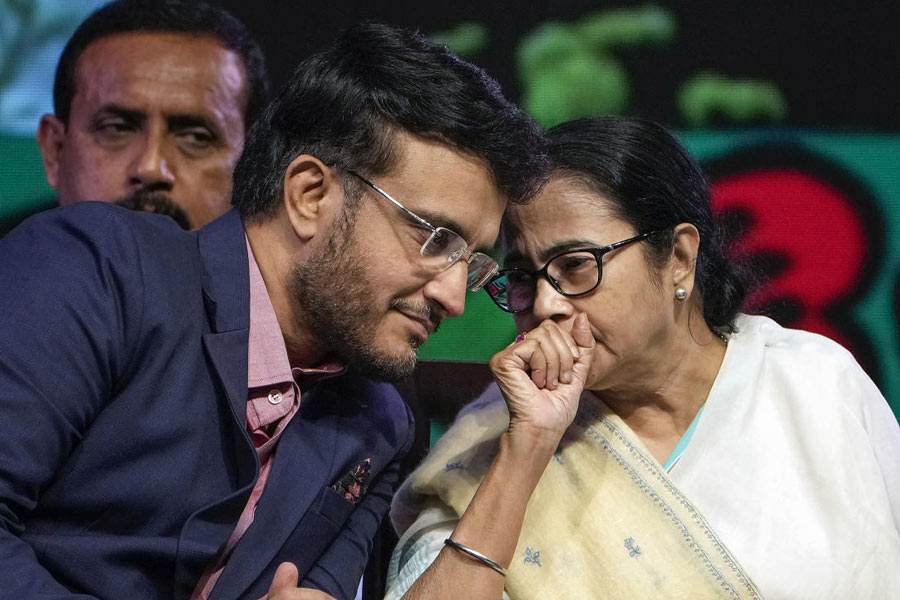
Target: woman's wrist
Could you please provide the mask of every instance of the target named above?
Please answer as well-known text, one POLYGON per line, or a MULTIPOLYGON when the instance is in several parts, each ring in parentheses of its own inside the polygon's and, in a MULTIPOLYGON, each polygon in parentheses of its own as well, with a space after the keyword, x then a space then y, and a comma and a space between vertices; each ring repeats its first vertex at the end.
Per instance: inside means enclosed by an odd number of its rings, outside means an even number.
POLYGON ((510 423, 507 432, 504 434, 517 441, 521 440, 524 444, 536 446, 540 448, 550 447, 554 450, 564 434, 567 427, 559 428, 554 428, 538 425, 533 423, 518 421, 514 419, 510 423))
POLYGON ((511 426, 509 430, 503 433, 500 438, 500 451, 508 454, 517 461, 528 461, 528 464, 546 464, 558 447, 562 433, 538 428, 511 426))

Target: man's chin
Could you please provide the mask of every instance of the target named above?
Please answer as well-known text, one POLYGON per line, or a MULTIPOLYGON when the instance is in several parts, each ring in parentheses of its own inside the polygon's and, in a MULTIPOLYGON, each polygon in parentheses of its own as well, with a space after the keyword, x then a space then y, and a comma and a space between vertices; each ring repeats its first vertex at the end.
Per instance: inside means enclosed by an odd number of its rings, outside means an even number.
POLYGON ((380 381, 395 382, 407 378, 414 372, 417 362, 417 353, 414 346, 410 345, 406 351, 399 354, 391 354, 384 351, 369 347, 370 348, 357 349, 353 357, 347 357, 349 363, 358 371, 369 378, 380 381))

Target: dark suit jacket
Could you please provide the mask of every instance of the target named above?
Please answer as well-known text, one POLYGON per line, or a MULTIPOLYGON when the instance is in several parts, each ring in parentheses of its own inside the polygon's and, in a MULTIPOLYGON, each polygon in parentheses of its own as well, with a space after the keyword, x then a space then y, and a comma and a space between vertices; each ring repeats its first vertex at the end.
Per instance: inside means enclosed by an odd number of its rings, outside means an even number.
MULTIPOLYGON (((25 222, 0 243, 0 598, 63 597, 76 593, 105 598, 185 598, 233 529, 258 476, 259 462, 245 429, 249 311, 248 263, 241 219, 232 212, 197 233, 182 232, 167 218, 130 212, 107 204, 86 203, 45 212, 25 222)), ((270 476, 252 525, 237 546, 213 592, 212 599, 257 598, 265 593, 278 563, 296 562, 303 586, 317 587, 339 598, 352 598, 377 528, 397 484, 399 460, 413 442, 412 417, 393 387, 349 374, 320 382, 302 396, 300 411, 281 437, 270 476), (373 479, 365 497, 355 506, 330 489, 332 483, 367 458, 371 458, 373 479)))

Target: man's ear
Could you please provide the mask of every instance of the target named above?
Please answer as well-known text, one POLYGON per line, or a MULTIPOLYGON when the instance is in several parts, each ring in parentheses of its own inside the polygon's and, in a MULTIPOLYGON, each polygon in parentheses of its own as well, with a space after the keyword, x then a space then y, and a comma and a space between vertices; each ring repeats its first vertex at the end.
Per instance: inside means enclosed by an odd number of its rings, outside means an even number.
POLYGON ((48 184, 57 191, 58 186, 61 156, 63 151, 63 146, 66 133, 66 126, 59 118, 50 114, 44 114, 40 120, 36 138, 42 155, 42 159, 48 184))
POLYGON ((694 285, 696 263, 699 250, 700 234, 696 227, 689 223, 680 223, 674 227, 674 239, 671 262, 673 288, 684 288, 688 293, 688 298, 692 293, 694 285))
POLYGON ((304 241, 310 240, 322 227, 330 224, 330 218, 343 203, 343 187, 337 173, 314 156, 303 154, 293 159, 285 172, 283 203, 291 226, 297 236, 304 241))

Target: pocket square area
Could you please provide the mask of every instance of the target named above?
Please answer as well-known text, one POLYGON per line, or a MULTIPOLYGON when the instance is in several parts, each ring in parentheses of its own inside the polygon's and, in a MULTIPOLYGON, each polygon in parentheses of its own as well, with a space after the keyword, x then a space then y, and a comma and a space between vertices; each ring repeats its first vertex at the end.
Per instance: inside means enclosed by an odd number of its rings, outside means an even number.
POLYGON ((371 458, 366 458, 364 461, 349 471, 332 485, 332 489, 341 495, 350 503, 355 504, 365 495, 371 476, 371 458))

